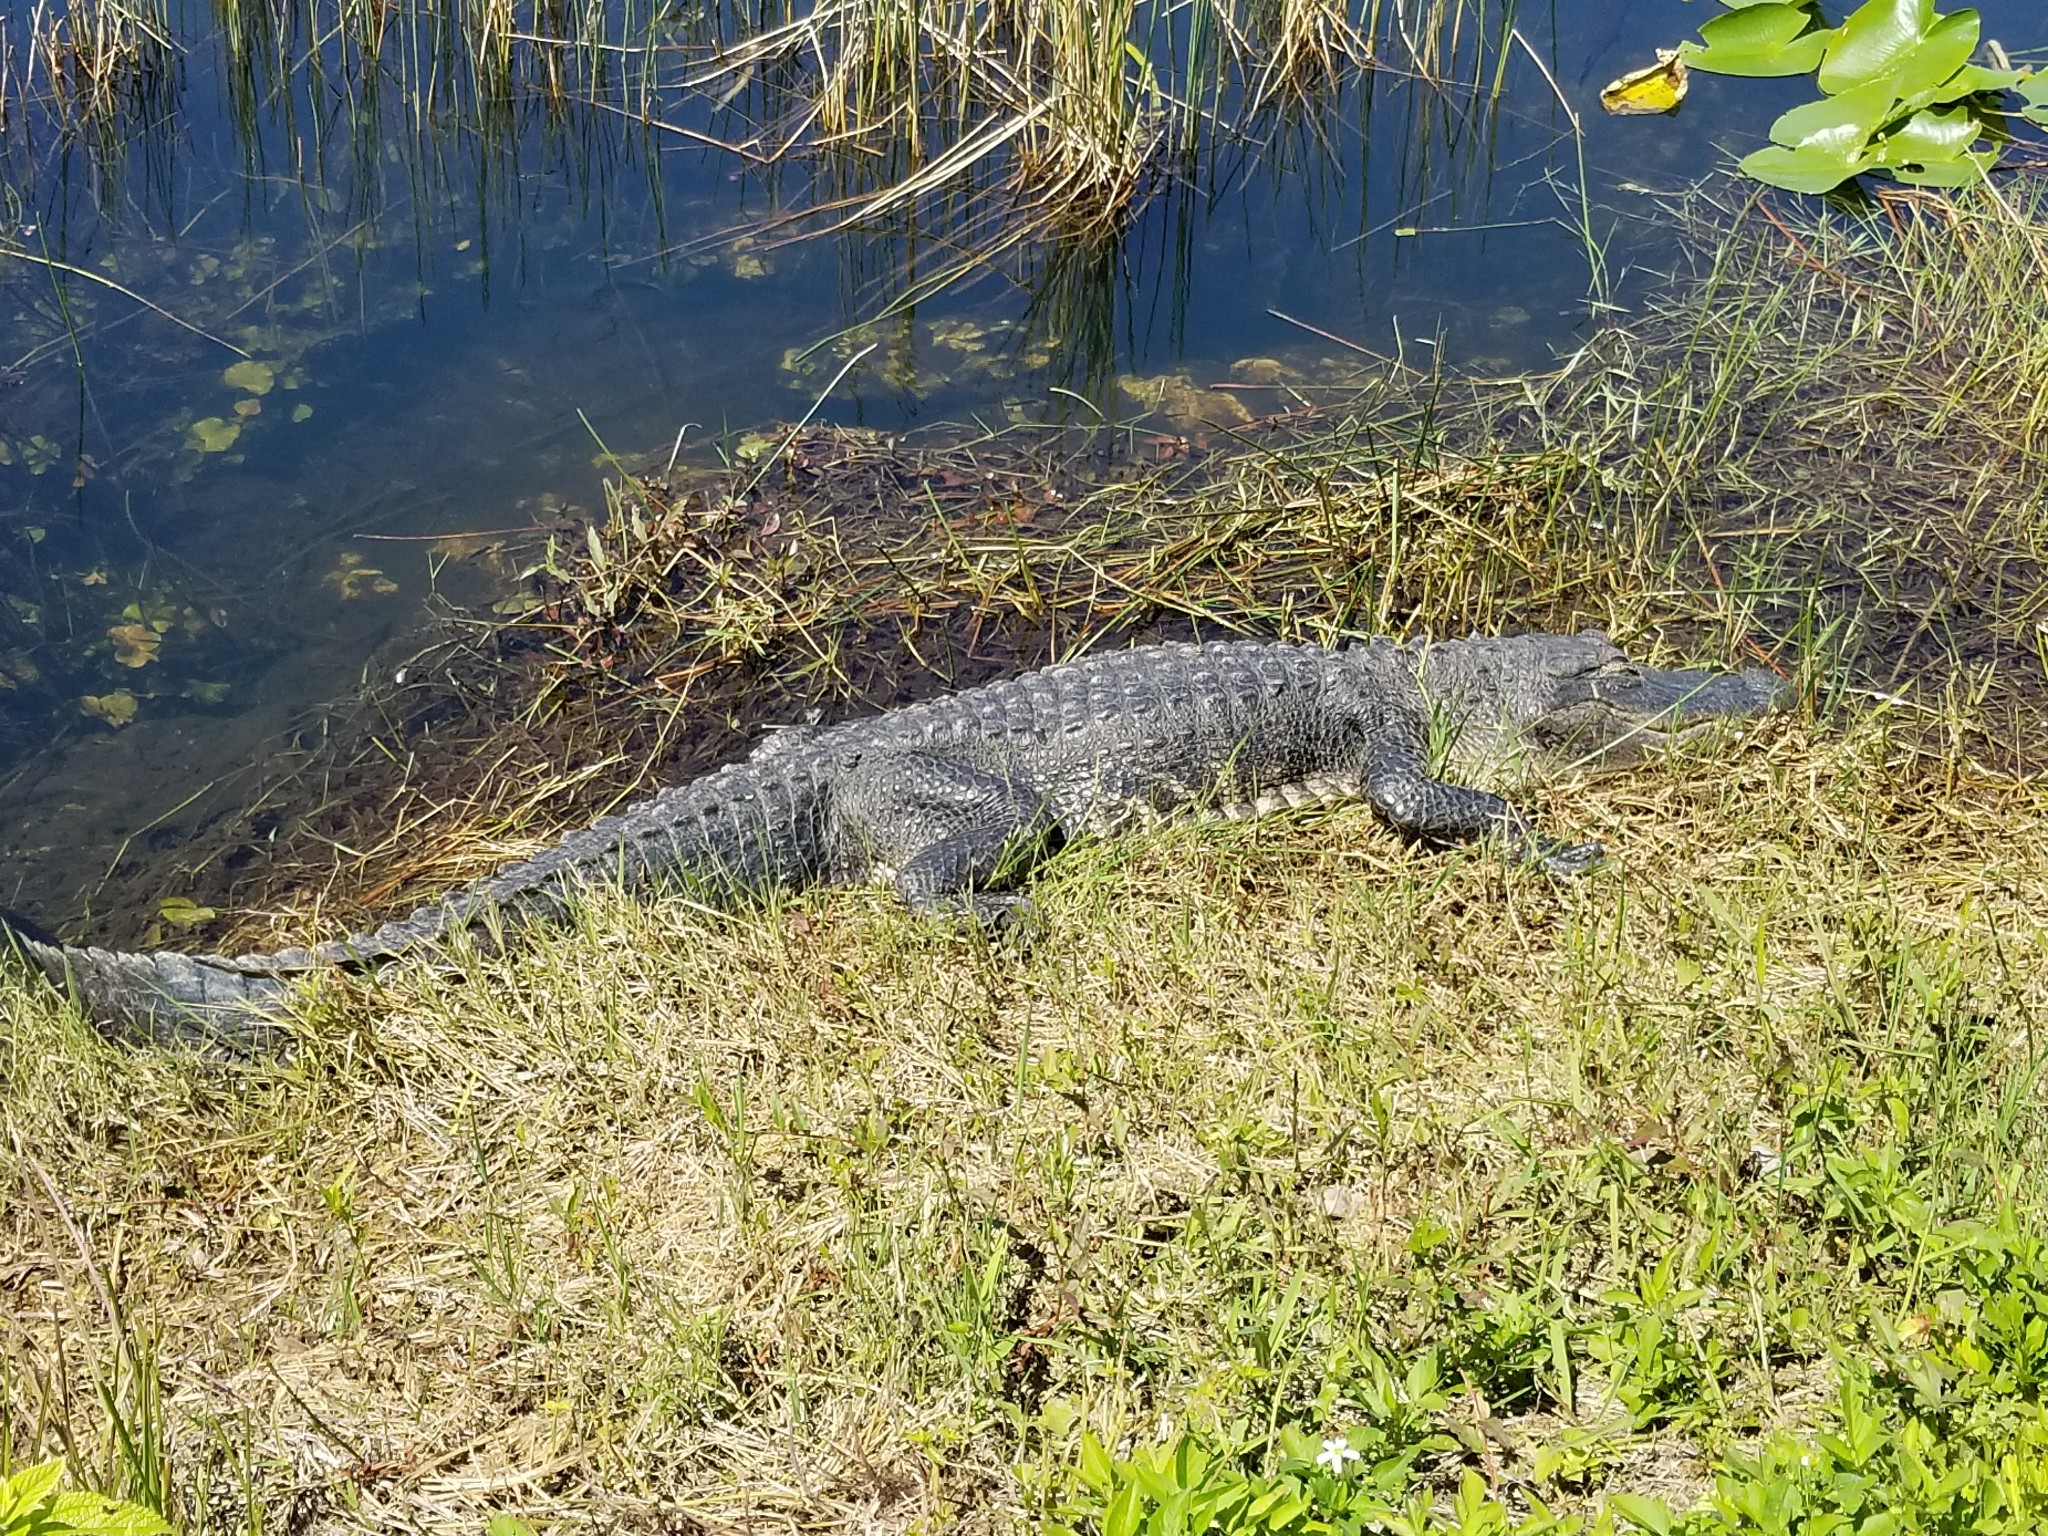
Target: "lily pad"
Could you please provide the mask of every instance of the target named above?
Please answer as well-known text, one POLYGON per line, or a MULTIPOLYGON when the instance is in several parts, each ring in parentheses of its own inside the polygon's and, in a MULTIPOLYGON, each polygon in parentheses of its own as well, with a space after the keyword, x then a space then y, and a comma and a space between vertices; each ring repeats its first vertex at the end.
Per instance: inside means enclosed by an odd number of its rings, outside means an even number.
POLYGON ((2016 89, 2026 104, 2021 113, 2030 120, 2048 126, 2048 72, 2037 72, 2026 76, 2016 82, 2016 89))
POLYGON ((1603 108, 1614 115, 1653 115, 1675 112, 1685 99, 1689 83, 1687 60, 1676 50, 1658 49, 1656 63, 1624 74, 1603 88, 1600 97, 1603 108))
POLYGON ((1833 30, 1810 30, 1813 14, 1801 4, 1758 3, 1709 20, 1700 27, 1700 43, 1684 42, 1678 51, 1691 66, 1713 73, 1753 77, 1770 77, 1808 73, 1818 66, 1836 34, 1833 30))
POLYGON ((1929 109, 1918 112, 1904 124, 1884 138, 1882 164, 1888 168, 1912 167, 1960 160, 1983 135, 1983 125, 1967 108, 1953 107, 1946 109, 1929 109))
POLYGON ((188 430, 186 441, 187 447, 203 453, 220 453, 231 447, 239 437, 241 429, 239 422, 231 422, 218 417, 207 417, 195 421, 188 430))
MULTIPOLYGON (((1838 30, 1819 69, 1821 90, 1834 95, 1894 75, 1937 26, 1933 0, 1868 0, 1848 15, 1838 30)), ((1974 31, 1976 13, 1963 11, 1957 15, 1969 17, 1974 31)))
MULTIPOLYGON (((1938 89, 1968 63, 1977 46, 1981 27, 1977 12, 1965 9, 1939 19, 1913 47, 1885 73, 1899 99, 1910 99, 1922 92, 1938 89)), ((1846 26, 1843 41, 1831 49, 1831 55, 1847 47, 1846 26)), ((1823 64, 1823 75, 1828 74, 1828 64, 1823 64)))
POLYGON ((1777 145, 1846 156, 1865 148, 1892 111, 1895 99, 1889 80, 1881 80, 1859 88, 1796 107, 1782 114, 1773 124, 1769 136, 1777 145))
POLYGON ((230 387, 257 396, 268 394, 274 385, 275 371, 271 365, 251 358, 232 365, 223 372, 222 381, 230 387))
POLYGON ((137 699, 130 691, 123 689, 99 696, 80 697, 79 706, 82 713, 101 720, 117 730, 133 720, 137 710, 137 699))
POLYGON ((291 422, 301 423, 311 418, 315 410, 308 404, 301 402, 294 406, 290 415, 291 422))

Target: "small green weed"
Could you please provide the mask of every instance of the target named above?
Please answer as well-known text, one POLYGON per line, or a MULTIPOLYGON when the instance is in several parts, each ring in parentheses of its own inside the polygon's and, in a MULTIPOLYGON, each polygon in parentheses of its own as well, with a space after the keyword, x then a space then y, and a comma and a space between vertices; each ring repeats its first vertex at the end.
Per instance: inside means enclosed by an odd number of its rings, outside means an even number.
POLYGON ((0 1478, 0 1536, 173 1536, 173 1528, 154 1512, 141 1506, 91 1492, 62 1491, 64 1462, 51 1460, 0 1478))

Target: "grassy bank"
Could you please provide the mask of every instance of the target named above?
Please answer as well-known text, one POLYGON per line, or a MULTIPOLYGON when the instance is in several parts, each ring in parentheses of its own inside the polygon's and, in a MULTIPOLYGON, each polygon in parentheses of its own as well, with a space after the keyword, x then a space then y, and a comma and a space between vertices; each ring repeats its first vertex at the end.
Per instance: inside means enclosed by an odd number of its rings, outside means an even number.
POLYGON ((1065 860, 1041 889, 1049 928, 1028 957, 914 928, 874 895, 838 895, 715 927, 672 909, 612 909, 463 974, 422 967, 312 1009, 302 1060, 288 1071, 211 1068, 106 1049, 40 996, 9 990, 6 1407, 17 1459, 70 1446, 87 1474, 170 1503, 195 1529, 245 1529, 315 1509, 346 1527, 476 1529, 487 1513, 665 1529, 1004 1528, 1050 1509, 1095 1514, 1084 1435, 1128 1458, 1183 1437, 1271 1472, 1285 1447, 1348 1434, 1390 1505, 1427 1501, 1471 1476, 1508 1509, 1580 1509, 1618 1491, 1689 1504, 1853 1500, 1982 1511, 2006 1454, 2042 1463, 2039 1026, 2048 1002, 2048 803, 2037 786, 1994 785, 1868 721, 1839 734, 1773 728, 1729 760, 1550 797, 1549 818, 1611 839, 1619 867, 1572 888, 1403 849, 1364 816, 1192 832, 1065 860), (94 1381, 154 1445, 148 1457, 109 1438, 94 1381), (134 1360, 122 1363, 98 1285, 121 1297, 134 1360), (1832 1450, 1852 1410, 1868 1417, 1853 1455, 1832 1450))
MULTIPOLYGON (((579 650, 562 618, 554 707, 701 708, 722 668, 835 662, 884 631, 943 666, 987 626, 1052 644, 1176 624, 1455 628, 1600 619, 1661 650, 1775 656, 1809 683, 1814 705, 1714 758, 1534 794, 1548 825, 1606 838, 1615 866, 1569 886, 1400 844, 1359 811, 1167 834, 1062 857, 1037 888, 1047 927, 1026 953, 911 924, 874 893, 826 893, 739 920, 609 904, 504 956, 414 965, 310 1001, 291 1065, 223 1066, 105 1047, 43 993, 0 981, 0 1423, 12 1465, 65 1454, 75 1477, 157 1505, 190 1530, 477 1528, 501 1512, 541 1529, 1175 1531, 1193 1510, 1242 1530, 2032 1531, 2048 1512, 2048 1281, 2039 1031, 2048 1007, 2048 790, 2020 771, 2037 751, 2039 468, 2034 205, 1897 205, 1892 226, 1724 226, 1675 304, 1542 378, 1493 389, 1417 380, 1361 410, 1051 515, 885 551, 736 538, 650 569, 626 634, 579 650)), ((566 572, 557 600, 593 612, 607 568, 566 572)))

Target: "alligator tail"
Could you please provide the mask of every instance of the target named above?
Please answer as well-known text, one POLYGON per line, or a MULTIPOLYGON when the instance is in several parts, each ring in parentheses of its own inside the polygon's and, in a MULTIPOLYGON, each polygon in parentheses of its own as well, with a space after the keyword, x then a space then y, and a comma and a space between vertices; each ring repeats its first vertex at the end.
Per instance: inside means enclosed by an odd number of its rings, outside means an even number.
POLYGON ((73 994, 89 1017, 107 1033, 139 1043, 178 1044, 237 1054, 265 1054, 282 1044, 281 1009, 299 978, 242 969, 233 963, 166 952, 144 953, 66 945, 13 914, 0 912, 0 954, 8 942, 57 986, 73 994))
POLYGON ((564 838, 531 859, 510 864, 402 918, 345 939, 267 953, 234 956, 128 952, 64 944, 26 920, 0 909, 0 956, 11 945, 61 989, 68 991, 103 1032, 138 1043, 183 1045, 236 1054, 265 1054, 286 1043, 288 1005, 309 977, 332 969, 357 970, 422 949, 480 923, 514 926, 562 920, 573 908, 580 891, 596 883, 636 890, 677 883, 712 904, 726 904, 739 892, 814 879, 824 858, 818 808, 822 791, 815 769, 779 754, 761 764, 736 764, 628 808, 564 838))

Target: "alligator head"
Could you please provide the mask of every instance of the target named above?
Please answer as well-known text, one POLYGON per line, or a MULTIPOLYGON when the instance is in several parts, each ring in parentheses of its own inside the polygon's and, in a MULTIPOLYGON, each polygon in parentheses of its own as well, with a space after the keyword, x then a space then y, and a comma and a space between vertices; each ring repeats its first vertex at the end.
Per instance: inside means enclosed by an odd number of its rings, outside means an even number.
POLYGON ((1467 772, 1499 774, 1503 771, 1612 771, 1691 744, 1735 724, 1790 705, 1794 690, 1784 678, 1766 670, 1664 669, 1637 664, 1598 631, 1569 636, 1541 634, 1429 644, 1423 648, 1420 679, 1443 757, 1467 772))

